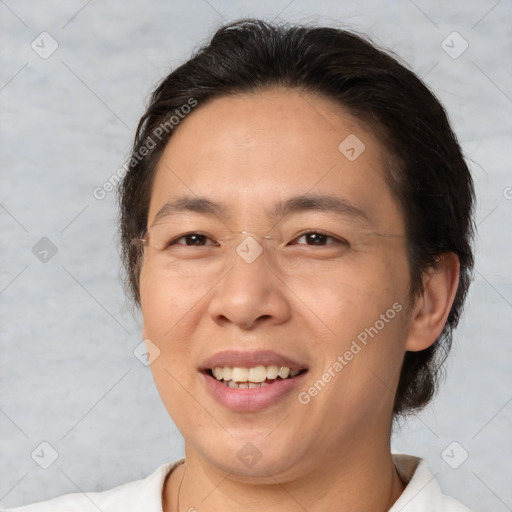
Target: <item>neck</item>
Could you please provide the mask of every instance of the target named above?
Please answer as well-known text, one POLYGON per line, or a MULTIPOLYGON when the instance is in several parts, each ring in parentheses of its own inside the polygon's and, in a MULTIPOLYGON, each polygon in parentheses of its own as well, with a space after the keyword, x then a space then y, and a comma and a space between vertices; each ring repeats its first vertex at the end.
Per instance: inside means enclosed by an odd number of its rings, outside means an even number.
POLYGON ((225 473, 206 461, 192 450, 186 450, 186 462, 174 470, 165 484, 163 498, 164 512, 182 512, 192 510, 211 512, 221 510, 232 512, 243 509, 249 512, 265 510, 267 512, 289 512, 298 510, 297 506, 310 512, 333 510, 341 512, 366 512, 370 510, 377 512, 387 512, 404 490, 404 485, 399 476, 393 463, 389 444, 379 450, 375 445, 366 446, 364 450, 340 453, 328 460, 319 460, 317 465, 309 472, 297 478, 290 479, 280 475, 269 476, 265 481, 249 482, 232 473, 225 473))

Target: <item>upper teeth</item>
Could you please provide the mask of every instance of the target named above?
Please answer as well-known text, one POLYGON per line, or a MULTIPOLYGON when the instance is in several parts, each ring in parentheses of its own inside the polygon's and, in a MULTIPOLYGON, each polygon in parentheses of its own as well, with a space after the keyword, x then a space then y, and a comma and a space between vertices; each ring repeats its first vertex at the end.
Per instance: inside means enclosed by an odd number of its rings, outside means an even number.
POLYGON ((260 365, 252 368, 238 367, 231 367, 227 366, 223 367, 215 367, 213 370, 213 374, 217 380, 240 382, 245 382, 262 383, 266 380, 273 380, 279 377, 283 379, 296 376, 301 370, 296 369, 290 371, 290 367, 273 365, 267 366, 260 365))

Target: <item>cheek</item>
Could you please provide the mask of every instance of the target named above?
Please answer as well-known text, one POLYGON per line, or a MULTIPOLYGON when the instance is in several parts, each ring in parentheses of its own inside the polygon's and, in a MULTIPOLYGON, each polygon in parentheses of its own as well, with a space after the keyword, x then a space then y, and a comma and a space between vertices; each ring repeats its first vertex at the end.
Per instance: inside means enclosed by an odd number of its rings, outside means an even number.
POLYGON ((162 341, 168 339, 171 334, 178 333, 194 314, 194 310, 200 306, 201 299, 205 296, 204 286, 198 286, 193 279, 184 279, 177 276, 164 278, 160 275, 156 275, 149 269, 143 267, 140 279, 140 292, 144 335, 162 341))
POLYGON ((190 320, 186 312, 190 313, 194 298, 191 293, 187 293, 174 281, 164 280, 153 274, 146 267, 141 270, 140 285, 141 306, 143 319, 143 337, 151 340, 159 349, 159 355, 152 363, 150 367, 154 381, 163 403, 178 428, 182 425, 184 419, 180 417, 180 411, 186 411, 190 406, 187 402, 187 395, 182 384, 190 374, 189 363, 189 342, 185 333, 186 325, 190 320))
POLYGON ((386 258, 368 255, 365 259, 346 266, 338 272, 325 275, 318 274, 314 286, 294 282, 294 291, 309 308, 303 308, 303 314, 309 317, 312 325, 318 325, 317 335, 312 337, 318 359, 319 374, 313 377, 323 379, 321 373, 330 369, 338 377, 333 379, 336 383, 331 389, 337 391, 328 397, 339 410, 348 411, 358 401, 375 406, 389 398, 399 372, 405 344, 404 322, 408 285, 408 271, 405 260, 401 255, 390 255, 386 258))
POLYGON ((193 395, 188 392, 185 378, 188 376, 188 372, 176 357, 171 358, 167 355, 161 353, 161 356, 152 363, 151 370, 154 382, 163 404, 174 423, 181 432, 186 432, 193 428, 197 422, 202 416, 203 412, 197 401, 193 399, 193 395))
POLYGON ((406 260, 401 254, 390 254, 385 256, 369 253, 362 257, 340 262, 328 272, 316 272, 307 279, 290 279, 287 284, 299 301, 297 305, 301 304, 305 315, 309 308, 309 317, 315 316, 330 328, 331 334, 345 340, 355 336, 363 329, 372 325, 396 302, 402 305, 404 310, 408 287, 408 272, 406 260))

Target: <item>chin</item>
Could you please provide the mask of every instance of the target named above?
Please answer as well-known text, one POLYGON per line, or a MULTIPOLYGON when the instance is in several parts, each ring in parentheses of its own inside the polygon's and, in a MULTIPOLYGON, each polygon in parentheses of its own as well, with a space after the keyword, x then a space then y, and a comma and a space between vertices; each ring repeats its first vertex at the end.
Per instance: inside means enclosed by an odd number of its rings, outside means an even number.
POLYGON ((263 482, 275 483, 274 477, 279 476, 280 481, 292 476, 292 473, 296 473, 300 460, 304 454, 299 453, 294 443, 283 443, 283 437, 268 440, 268 430, 260 436, 252 436, 232 438, 222 443, 218 440, 213 441, 210 446, 200 446, 201 456, 217 469, 225 473, 229 473, 231 478, 235 478, 241 481, 257 478, 263 482))

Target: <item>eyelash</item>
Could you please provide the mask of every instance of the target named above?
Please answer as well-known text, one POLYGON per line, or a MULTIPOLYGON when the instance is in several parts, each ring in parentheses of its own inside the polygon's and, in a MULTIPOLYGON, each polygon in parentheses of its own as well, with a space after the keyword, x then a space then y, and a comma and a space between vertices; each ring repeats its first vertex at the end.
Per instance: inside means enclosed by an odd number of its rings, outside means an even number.
MULTIPOLYGON (((340 245, 350 246, 349 242, 344 239, 335 237, 331 235, 320 230, 309 230, 299 234, 294 240, 299 239, 307 235, 313 234, 317 234, 328 238, 334 241, 334 244, 329 244, 321 245, 318 247, 325 247, 329 245, 342 244, 340 245)), ((175 245, 177 241, 188 236, 197 235, 209 238, 206 234, 198 232, 191 232, 180 236, 174 239, 168 243, 168 247, 175 245)), ((299 245, 307 245, 311 247, 315 247, 315 245, 301 244, 299 245)), ((192 244, 192 246, 184 245, 187 247, 194 247, 192 244)), ((197 246, 200 247, 205 247, 203 246, 197 246)))

